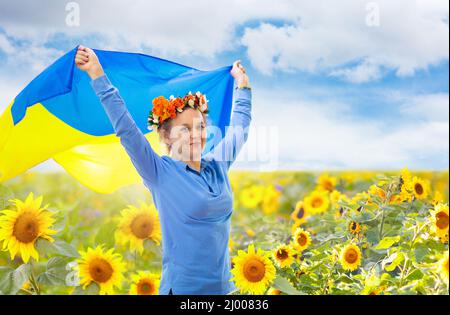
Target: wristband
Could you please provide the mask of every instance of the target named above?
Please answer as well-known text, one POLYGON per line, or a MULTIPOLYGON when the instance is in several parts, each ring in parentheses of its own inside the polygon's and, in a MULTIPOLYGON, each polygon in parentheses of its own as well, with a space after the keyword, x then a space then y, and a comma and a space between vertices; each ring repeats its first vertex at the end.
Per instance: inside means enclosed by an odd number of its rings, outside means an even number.
POLYGON ((246 89, 251 90, 251 87, 247 85, 248 86, 241 86, 243 87, 236 86, 236 89, 246 89))

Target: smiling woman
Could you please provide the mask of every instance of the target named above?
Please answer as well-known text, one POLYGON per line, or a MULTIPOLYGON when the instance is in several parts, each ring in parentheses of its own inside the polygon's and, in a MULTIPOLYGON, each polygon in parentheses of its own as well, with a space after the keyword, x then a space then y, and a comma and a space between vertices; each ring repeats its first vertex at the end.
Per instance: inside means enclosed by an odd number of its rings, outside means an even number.
POLYGON ((208 108, 206 97, 199 92, 194 95, 190 92, 183 98, 173 98, 173 96, 168 100, 161 96, 158 97, 153 100, 154 105, 149 120, 150 128, 154 128, 158 131, 160 138, 165 144, 170 155, 189 164, 199 171, 200 166, 199 162, 206 143, 206 124, 208 108))
POLYGON ((159 293, 164 294, 171 292, 177 294, 226 294, 236 289, 231 280, 231 263, 228 249, 230 229, 230 219, 233 212, 233 200, 228 171, 248 137, 248 129, 251 119, 251 89, 248 85, 248 78, 239 60, 234 63, 231 73, 237 82, 235 101, 231 125, 243 127, 243 141, 236 141, 235 131, 226 133, 224 138, 208 154, 203 154, 206 136, 204 115, 208 109, 206 99, 200 92, 193 94, 189 93, 183 98, 171 98, 167 100, 160 96, 153 100, 154 107, 149 118, 152 127, 167 123, 162 136, 170 148, 170 156, 158 156, 134 122, 116 88, 111 84, 95 54, 91 49, 80 46, 75 58, 77 66, 92 78, 91 85, 99 98, 120 140, 145 184, 149 188, 160 217, 163 244, 162 271, 159 293), (232 152, 224 159, 219 154, 223 152, 232 152))

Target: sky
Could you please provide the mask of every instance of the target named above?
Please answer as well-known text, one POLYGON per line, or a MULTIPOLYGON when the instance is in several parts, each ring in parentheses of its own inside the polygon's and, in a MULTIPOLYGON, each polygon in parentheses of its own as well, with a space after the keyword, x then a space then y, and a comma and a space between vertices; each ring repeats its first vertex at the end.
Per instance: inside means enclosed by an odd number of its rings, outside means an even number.
MULTIPOLYGON (((4 110, 18 93, 47 66, 78 44, 100 49, 143 53, 204 70, 211 70, 229 65, 239 58, 247 70, 252 88, 252 125, 247 142, 232 168, 267 171, 284 169, 297 170, 384 169, 449 169, 449 4, 447 0, 403 0, 377 1, 343 0, 337 1, 267 0, 206 0, 124 1, 17 1, 0 2, 0 113, 4 110)), ((59 170, 56 163, 48 160, 32 170, 59 170)))

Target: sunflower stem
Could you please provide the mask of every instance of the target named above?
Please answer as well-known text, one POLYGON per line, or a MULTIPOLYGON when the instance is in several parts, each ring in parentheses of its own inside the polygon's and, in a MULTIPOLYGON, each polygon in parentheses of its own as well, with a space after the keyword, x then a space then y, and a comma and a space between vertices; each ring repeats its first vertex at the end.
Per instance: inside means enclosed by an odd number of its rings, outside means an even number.
POLYGON ((22 288, 19 290, 22 291, 27 294, 29 295, 33 295, 33 292, 30 291, 26 289, 22 288))
POLYGON ((399 287, 402 287, 404 279, 405 273, 406 275, 406 270, 408 259, 405 259, 405 261, 403 267, 401 271, 401 274, 399 283, 399 287))
POLYGON ((381 241, 383 237, 383 230, 385 219, 385 210, 383 205, 382 212, 382 216, 380 225, 379 234, 379 240, 381 241))
POLYGON ((40 295, 40 290, 38 285, 34 276, 33 265, 32 258, 29 263, 30 267, 30 271, 29 280, 34 292, 38 295, 40 295))
POLYGON ((388 187, 385 199, 383 200, 382 209, 382 216, 380 225, 379 236, 379 240, 382 240, 383 236, 383 231, 385 219, 385 208, 389 203, 390 202, 393 191, 393 185, 391 182, 388 187))

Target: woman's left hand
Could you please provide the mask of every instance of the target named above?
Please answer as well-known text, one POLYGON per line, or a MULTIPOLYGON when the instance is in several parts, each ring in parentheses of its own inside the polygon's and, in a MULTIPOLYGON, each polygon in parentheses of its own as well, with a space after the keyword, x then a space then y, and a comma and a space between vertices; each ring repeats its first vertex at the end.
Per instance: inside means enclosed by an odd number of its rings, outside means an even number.
POLYGON ((230 72, 237 82, 238 87, 250 86, 249 85, 249 79, 246 73, 245 69, 242 65, 240 60, 236 60, 233 64, 233 66, 230 72))

